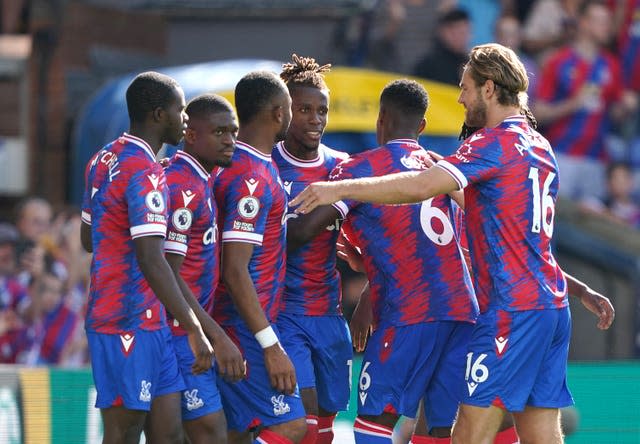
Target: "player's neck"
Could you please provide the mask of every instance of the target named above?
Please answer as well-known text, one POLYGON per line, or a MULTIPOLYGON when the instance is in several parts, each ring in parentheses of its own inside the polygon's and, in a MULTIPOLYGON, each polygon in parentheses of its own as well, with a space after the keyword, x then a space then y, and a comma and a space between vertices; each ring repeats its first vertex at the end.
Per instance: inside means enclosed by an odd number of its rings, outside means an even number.
POLYGON ((600 50, 599 45, 592 40, 586 37, 579 37, 574 41, 574 47, 577 52, 583 59, 588 60, 592 60, 596 58, 600 50))
POLYGON ((501 124, 507 118, 515 116, 520 115, 520 108, 516 106, 508 106, 496 105, 492 110, 490 106, 487 112, 487 124, 484 126, 488 128, 493 128, 501 124))
POLYGON ((308 150, 304 148, 301 144, 298 144, 287 138, 283 143, 286 151, 292 156, 297 159, 309 161, 310 160, 314 160, 318 158, 318 149, 312 150, 308 150))
POLYGON ((157 154, 161 148, 163 144, 163 142, 160 136, 149 129, 133 124, 129 128, 129 134, 145 141, 151 148, 155 155, 157 154))
POLYGON ((243 132, 242 127, 238 134, 237 140, 251 146, 266 155, 271 155, 273 147, 275 144, 275 135, 264 131, 265 130, 259 130, 252 128, 248 125, 243 132))

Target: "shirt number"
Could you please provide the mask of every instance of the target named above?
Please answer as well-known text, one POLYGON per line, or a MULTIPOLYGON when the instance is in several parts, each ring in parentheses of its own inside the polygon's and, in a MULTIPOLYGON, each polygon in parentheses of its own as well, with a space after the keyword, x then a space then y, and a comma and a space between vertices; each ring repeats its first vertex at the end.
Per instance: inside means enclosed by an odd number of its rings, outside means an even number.
POLYGON ((449 244, 453 238, 453 228, 446 214, 441 209, 431 206, 433 199, 433 197, 421 203, 420 216, 420 220, 423 231, 430 240, 436 244, 442 246, 449 244), (440 233, 434 230, 432 223, 433 219, 439 220, 442 226, 440 233))
POLYGON ((550 238, 553 232, 553 228, 555 209, 553 198, 550 194, 550 186, 556 174, 551 171, 545 179, 541 192, 540 185, 540 176, 538 168, 530 167, 528 178, 532 181, 533 205, 533 210, 531 230, 534 233, 540 233, 542 228, 545 234, 550 238))

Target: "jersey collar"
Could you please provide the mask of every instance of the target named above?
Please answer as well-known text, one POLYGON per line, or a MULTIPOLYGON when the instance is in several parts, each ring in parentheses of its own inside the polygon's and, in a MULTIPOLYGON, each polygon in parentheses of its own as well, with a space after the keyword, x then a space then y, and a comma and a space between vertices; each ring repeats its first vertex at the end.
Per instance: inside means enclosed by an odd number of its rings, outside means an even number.
POLYGON ((324 163, 324 156, 323 145, 319 145, 318 150, 318 155, 315 159, 307 160, 300 159, 291 154, 286 148, 283 140, 276 145, 279 152, 284 159, 289 163, 295 166, 305 168, 310 168, 319 166, 324 163))
POLYGON ((138 137, 132 135, 125 132, 121 137, 128 142, 136 145, 143 149, 154 162, 157 161, 156 157, 153 151, 148 143, 142 139, 138 137))
POLYGON ((177 159, 181 159, 185 161, 205 180, 209 179, 210 175, 202 165, 195 158, 185 151, 180 150, 176 152, 175 156, 177 159))
POLYGON ((256 157, 260 158, 262 160, 269 162, 271 161, 271 156, 269 153, 268 155, 261 152, 255 148, 250 145, 240 141, 236 141, 236 147, 251 154, 256 157))

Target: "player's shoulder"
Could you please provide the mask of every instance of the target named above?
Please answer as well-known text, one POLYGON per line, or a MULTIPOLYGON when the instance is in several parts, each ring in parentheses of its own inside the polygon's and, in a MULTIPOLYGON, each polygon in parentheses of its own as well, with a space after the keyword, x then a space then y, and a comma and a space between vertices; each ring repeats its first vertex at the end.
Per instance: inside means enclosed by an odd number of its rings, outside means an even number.
POLYGON ((320 144, 319 150, 322 150, 325 159, 332 159, 338 162, 340 162, 347 159, 350 155, 346 152, 341 151, 327 146, 328 145, 320 144))

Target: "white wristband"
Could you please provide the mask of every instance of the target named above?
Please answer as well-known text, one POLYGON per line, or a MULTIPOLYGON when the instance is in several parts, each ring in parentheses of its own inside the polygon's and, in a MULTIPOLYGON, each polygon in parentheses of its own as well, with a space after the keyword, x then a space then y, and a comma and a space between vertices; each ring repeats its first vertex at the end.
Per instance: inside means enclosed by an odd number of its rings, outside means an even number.
POLYGON ((259 342, 260 346, 264 349, 272 346, 279 342, 279 341, 271 325, 258 332, 255 335, 256 340, 259 342))

